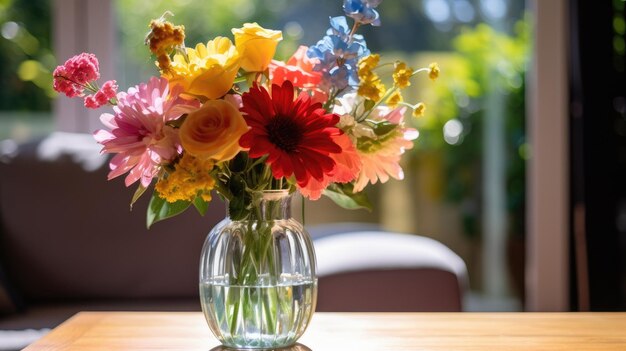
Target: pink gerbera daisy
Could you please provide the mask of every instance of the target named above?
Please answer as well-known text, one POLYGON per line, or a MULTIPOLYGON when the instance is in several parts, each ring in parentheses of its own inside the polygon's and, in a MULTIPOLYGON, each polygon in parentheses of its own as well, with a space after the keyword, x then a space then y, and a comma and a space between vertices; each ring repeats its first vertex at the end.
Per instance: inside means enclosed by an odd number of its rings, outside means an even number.
POLYGON ((320 103, 312 103, 311 98, 307 93, 301 93, 294 101, 294 89, 292 83, 287 80, 281 85, 272 85, 272 95, 263 87, 256 85, 242 96, 243 104, 242 111, 248 125, 251 129, 240 138, 240 145, 244 148, 249 149, 249 157, 256 158, 268 155, 267 161, 275 178, 295 176, 297 182, 300 187, 306 186, 311 178, 321 181, 335 168, 335 160, 329 155, 342 152, 342 148, 333 141, 333 137, 342 133, 335 125, 340 120, 336 114, 327 114, 320 103))
POLYGON ((402 120, 406 107, 399 108, 389 111, 388 109, 379 107, 373 114, 372 119, 379 120, 385 120, 398 126, 394 132, 394 136, 384 141, 374 149, 365 151, 357 150, 362 162, 361 171, 354 186, 354 192, 358 192, 364 189, 368 183, 374 184, 378 182, 384 183, 390 179, 390 177, 400 180, 404 178, 404 174, 400 164, 401 155, 408 149, 413 148, 413 140, 417 138, 417 130, 403 126, 402 120))
POLYGON ((101 122, 111 130, 99 130, 94 133, 95 139, 104 146, 102 152, 115 154, 110 163, 111 171, 107 177, 111 179, 129 172, 125 180, 126 187, 140 179, 142 186, 147 187, 158 172, 161 165, 172 160, 180 153, 181 149, 176 130, 165 123, 175 119, 183 114, 199 107, 199 102, 187 100, 178 97, 182 90, 179 86, 170 91, 168 81, 163 78, 152 77, 147 84, 143 83, 129 89, 127 93, 121 93, 117 94, 118 102, 114 109, 115 114, 101 114, 101 122))

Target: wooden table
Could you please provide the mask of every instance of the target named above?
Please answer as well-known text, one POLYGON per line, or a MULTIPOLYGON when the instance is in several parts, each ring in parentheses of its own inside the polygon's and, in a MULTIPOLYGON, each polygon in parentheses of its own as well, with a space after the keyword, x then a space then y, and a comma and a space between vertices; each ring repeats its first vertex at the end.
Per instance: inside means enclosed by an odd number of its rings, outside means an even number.
MULTIPOLYGON (((626 350, 626 313, 316 313, 308 329, 295 347, 289 348, 290 351, 322 351, 439 350, 626 350)), ((84 312, 76 315, 55 329, 42 339, 25 349, 29 351, 74 350, 78 351, 95 350, 188 350, 217 351, 223 349, 209 331, 202 314, 198 312, 177 313, 165 312, 84 312)))

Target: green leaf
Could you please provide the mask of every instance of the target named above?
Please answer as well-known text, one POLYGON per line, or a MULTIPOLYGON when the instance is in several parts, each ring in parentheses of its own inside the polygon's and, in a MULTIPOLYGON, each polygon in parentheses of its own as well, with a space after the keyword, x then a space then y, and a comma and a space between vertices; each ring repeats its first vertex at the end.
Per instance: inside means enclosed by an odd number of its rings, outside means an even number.
POLYGON ((245 171, 247 167, 248 159, 248 153, 246 152, 239 152, 234 158, 230 160, 228 166, 231 172, 236 173, 245 171))
POLYGON ((364 107, 365 111, 368 111, 372 109, 376 104, 376 102, 372 100, 368 99, 367 98, 364 102, 364 107))
POLYGON ((347 209, 366 209, 371 212, 374 207, 364 192, 353 193, 353 184, 332 184, 324 190, 323 194, 332 200, 341 207, 347 209))
POLYGON ((149 229, 153 224, 157 222, 177 215, 183 212, 191 205, 191 201, 179 201, 172 203, 168 202, 164 199, 160 197, 155 190, 152 195, 148 208, 147 213, 147 228, 149 229))
POLYGON ((244 179, 241 175, 237 174, 234 174, 228 181, 228 188, 233 196, 236 197, 242 197, 246 191, 246 183, 244 179))
POLYGON ((233 220, 244 220, 248 216, 249 212, 247 208, 247 204, 251 200, 247 200, 245 196, 235 196, 229 203, 229 217, 233 220))
POLYGON ((233 174, 231 178, 228 181, 228 189, 232 196, 229 202, 229 217, 234 220, 244 220, 250 214, 251 194, 247 190, 247 185, 243 177, 239 174, 233 174))
POLYGON ((201 198, 202 197, 198 196, 194 199, 193 204, 194 206, 201 216, 205 215, 208 209, 209 203, 201 198))
POLYGON ((133 206, 136 201, 144 194, 147 189, 147 187, 142 186, 144 185, 139 184, 131 200, 130 207, 131 212, 133 207, 133 206))
POLYGON ((398 125, 385 121, 374 124, 373 127, 374 133, 378 136, 382 136, 387 134, 395 130, 398 125))

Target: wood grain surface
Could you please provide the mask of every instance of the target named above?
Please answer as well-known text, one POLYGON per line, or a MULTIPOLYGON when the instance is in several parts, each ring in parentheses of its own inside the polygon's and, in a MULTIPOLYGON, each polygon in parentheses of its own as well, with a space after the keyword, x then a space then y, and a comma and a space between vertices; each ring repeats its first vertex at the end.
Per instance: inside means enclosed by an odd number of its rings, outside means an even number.
MULTIPOLYGON (((316 313, 308 329, 297 345, 285 350, 293 351, 410 350, 596 350, 626 350, 626 313, 316 313)), ((27 351, 72 350, 80 351, 95 350, 191 350, 214 351, 224 350, 213 336, 200 312, 81 312, 26 349, 27 351)))

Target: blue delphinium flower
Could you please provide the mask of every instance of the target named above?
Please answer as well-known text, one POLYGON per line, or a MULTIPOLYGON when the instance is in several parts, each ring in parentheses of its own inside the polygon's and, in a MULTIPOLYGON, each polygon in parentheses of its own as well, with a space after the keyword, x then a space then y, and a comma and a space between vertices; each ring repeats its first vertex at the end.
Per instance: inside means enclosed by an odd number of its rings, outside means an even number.
POLYGON ((325 36, 315 45, 310 47, 307 52, 308 57, 319 59, 319 63, 315 65, 314 70, 323 72, 323 83, 327 89, 331 87, 339 90, 343 90, 349 86, 357 86, 359 82, 357 72, 357 64, 359 59, 370 54, 363 36, 355 34, 350 37, 350 29, 344 16, 330 18, 330 27, 327 31, 325 36))
POLYGON ((379 26, 380 24, 379 13, 375 9, 383 0, 344 0, 343 8, 346 15, 352 18, 357 22, 364 24, 370 24, 374 26, 379 26))
POLYGON ((351 29, 348 24, 346 18, 343 16, 336 17, 330 17, 330 27, 325 34, 330 35, 334 35, 339 36, 342 40, 347 41, 350 33, 351 29))

